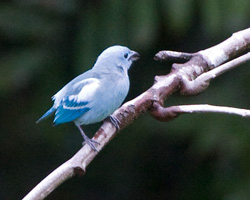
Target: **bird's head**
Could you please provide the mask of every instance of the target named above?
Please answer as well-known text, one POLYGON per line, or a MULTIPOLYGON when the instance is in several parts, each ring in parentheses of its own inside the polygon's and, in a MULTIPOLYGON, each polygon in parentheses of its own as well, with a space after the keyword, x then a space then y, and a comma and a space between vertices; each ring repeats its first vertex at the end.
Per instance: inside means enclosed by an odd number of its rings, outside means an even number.
POLYGON ((99 68, 106 69, 115 70, 115 68, 121 68, 124 70, 128 70, 130 67, 133 61, 139 60, 140 56, 137 52, 133 51, 128 48, 123 46, 115 45, 116 46, 112 46, 104 50, 99 56, 94 67, 101 69, 99 68))

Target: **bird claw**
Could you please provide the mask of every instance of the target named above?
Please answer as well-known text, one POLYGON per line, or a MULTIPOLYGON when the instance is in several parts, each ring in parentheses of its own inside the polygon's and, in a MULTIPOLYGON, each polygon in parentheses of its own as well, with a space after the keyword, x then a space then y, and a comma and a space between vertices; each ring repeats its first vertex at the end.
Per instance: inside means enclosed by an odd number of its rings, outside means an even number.
POLYGON ((98 152, 98 151, 95 146, 95 144, 101 145, 100 144, 100 143, 94 140, 87 137, 85 137, 83 142, 82 145, 85 146, 83 145, 88 144, 91 148, 93 150, 97 152, 98 152))
POLYGON ((98 152, 97 148, 96 150, 95 144, 101 145, 100 144, 100 143, 92 139, 88 138, 89 137, 85 134, 80 125, 76 125, 76 127, 79 129, 84 140, 85 141, 81 144, 83 145, 88 144, 91 148, 93 150, 96 152, 98 152))
POLYGON ((120 130, 120 128, 119 124, 121 124, 121 123, 118 118, 115 117, 110 115, 109 117, 112 124, 119 130, 120 130))

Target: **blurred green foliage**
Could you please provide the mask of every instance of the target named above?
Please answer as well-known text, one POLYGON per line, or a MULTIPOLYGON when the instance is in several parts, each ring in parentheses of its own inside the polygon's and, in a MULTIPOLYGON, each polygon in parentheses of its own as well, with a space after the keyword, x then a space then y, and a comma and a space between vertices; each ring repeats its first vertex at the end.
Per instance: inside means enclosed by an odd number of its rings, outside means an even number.
MULTIPOLYGON (((17 0, 5 1, 1 0, 0 5, 0 119, 0 199, 21 199, 40 181, 55 168, 68 159, 81 147, 81 136, 73 124, 66 124, 56 127, 50 127, 52 119, 38 125, 34 123, 52 104, 50 97, 72 78, 93 66, 96 58, 103 49, 115 44, 121 44, 141 53, 141 59, 130 69, 131 87, 127 100, 134 98, 152 85, 154 76, 168 73, 171 65, 158 63, 153 60, 154 54, 161 50, 166 49, 193 52, 212 46, 227 38, 234 32, 248 27, 250 16, 250 1, 244 0, 199 1, 195 0, 55 0, 17 0)), ((249 120, 234 116, 215 114, 202 114, 198 115, 186 115, 168 123, 161 123, 144 114, 123 131, 103 150, 89 167, 84 177, 72 179, 58 188, 48 199, 193 199, 211 199, 236 200, 250 199, 250 131, 249 120)), ((194 97, 185 97, 174 95, 166 101, 166 105, 201 103, 249 108, 250 84, 250 64, 248 63, 214 80, 206 92, 194 97)), ((97 130, 100 124, 85 127, 86 132, 91 135, 97 130)))

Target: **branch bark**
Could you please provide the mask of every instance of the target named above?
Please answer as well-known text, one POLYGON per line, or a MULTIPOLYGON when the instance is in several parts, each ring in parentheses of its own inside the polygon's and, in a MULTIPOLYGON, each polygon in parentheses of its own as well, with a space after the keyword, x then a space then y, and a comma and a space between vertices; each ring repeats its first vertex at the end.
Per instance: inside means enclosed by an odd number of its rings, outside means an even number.
MULTIPOLYGON (((152 87, 134 99, 124 104, 112 114, 120 121, 120 130, 132 123, 138 116, 148 111, 150 112, 151 116, 161 121, 162 116, 158 109, 167 109, 163 107, 164 102, 168 96, 177 91, 184 95, 193 95, 204 91, 208 86, 211 79, 215 77, 214 74, 220 74, 221 72, 213 71, 214 70, 223 63, 230 60, 246 51, 250 49, 250 28, 249 28, 233 34, 230 38, 215 46, 196 53, 186 53, 166 51, 162 51, 155 55, 155 60, 173 60, 180 63, 186 62, 183 64, 173 64, 171 72, 169 74, 155 77, 155 82, 152 87), (210 77, 208 73, 205 77, 202 74, 212 72, 210 77)), ((73 157, 55 170, 43 180, 28 194, 23 198, 24 200, 43 199, 66 180, 76 175, 84 175, 87 166, 88 166, 98 153, 91 150, 91 149, 88 145, 84 145, 73 157)), ((99 152, 104 148, 113 137, 115 137, 119 130, 117 130, 109 120, 105 120, 103 124, 93 137, 96 141, 101 144, 96 147, 99 152)), ((172 112, 172 119, 178 115, 176 112, 172 112)), ((222 72, 225 66, 221 66, 222 72)), ((233 67, 229 67, 228 70, 232 68, 233 67)))
POLYGON ((205 104, 193 105, 182 105, 167 107, 165 108, 160 105, 156 103, 154 105, 154 110, 158 114, 154 116, 157 120, 165 122, 167 122, 174 119, 180 115, 183 114, 203 113, 218 113, 231 114, 238 115, 244 117, 250 117, 250 110, 230 107, 221 106, 217 106, 205 104))

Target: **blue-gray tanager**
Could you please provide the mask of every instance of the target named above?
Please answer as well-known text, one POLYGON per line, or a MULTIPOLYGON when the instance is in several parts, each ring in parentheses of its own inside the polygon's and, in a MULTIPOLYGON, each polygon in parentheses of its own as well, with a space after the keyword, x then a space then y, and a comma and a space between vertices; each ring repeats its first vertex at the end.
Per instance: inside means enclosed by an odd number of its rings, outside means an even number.
MULTIPOLYGON (((132 62, 139 59, 139 54, 136 52, 131 50, 126 47, 116 45, 108 48, 101 53, 92 69, 91 69, 75 78, 67 84, 52 97, 54 104, 37 122, 37 123, 55 112, 54 125, 73 121, 82 134, 84 140, 92 149, 96 151, 94 143, 98 143, 97 142, 87 137, 81 127, 81 125, 85 125, 100 122, 113 113, 121 104, 125 98, 128 92, 130 83, 129 82, 128 70, 131 66, 132 62)), ((111 121, 117 126, 120 121, 110 116, 111 121)))

